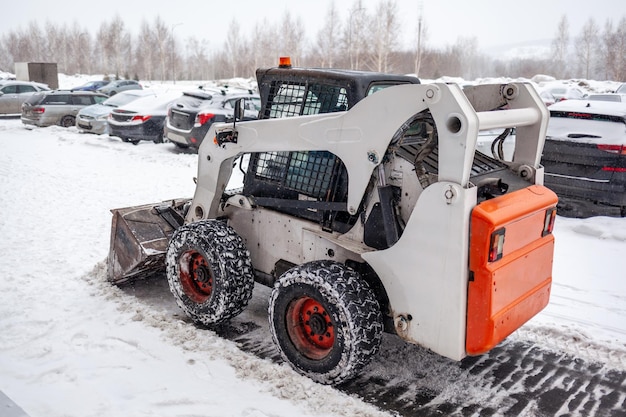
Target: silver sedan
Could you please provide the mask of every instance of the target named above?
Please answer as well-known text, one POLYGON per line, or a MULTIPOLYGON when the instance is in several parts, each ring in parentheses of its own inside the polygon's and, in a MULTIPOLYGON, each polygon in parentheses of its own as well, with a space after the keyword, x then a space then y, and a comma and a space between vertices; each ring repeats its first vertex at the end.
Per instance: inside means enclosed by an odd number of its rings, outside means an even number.
POLYGON ((8 80, 0 80, 0 114, 11 114, 20 115, 22 104, 34 93, 42 91, 49 91, 50 89, 44 84, 33 82, 8 80))

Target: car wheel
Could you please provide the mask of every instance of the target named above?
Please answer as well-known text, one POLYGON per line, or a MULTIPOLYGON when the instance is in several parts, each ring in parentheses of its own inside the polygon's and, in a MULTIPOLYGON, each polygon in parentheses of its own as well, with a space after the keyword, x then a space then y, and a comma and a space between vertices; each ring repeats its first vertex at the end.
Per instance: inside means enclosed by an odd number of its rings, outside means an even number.
POLYGON ((252 295, 254 284, 254 275, 249 253, 244 244, 243 240, 231 227, 220 221, 212 220, 205 220, 183 226, 176 230, 169 243, 166 255, 166 272, 170 289, 181 309, 196 322, 206 325, 218 324, 241 313, 247 305, 252 295))
POLYGON ((186 149, 190 147, 187 145, 176 142, 172 142, 176 145, 175 146, 181 149, 186 149))
POLYGON ((340 263, 329 261, 315 261, 292 268, 284 273, 276 283, 271 294, 269 309, 270 330, 274 341, 283 359, 287 362, 298 372, 320 383, 327 384, 338 384, 351 378, 377 354, 381 341, 383 329, 382 315, 376 298, 366 283, 357 272, 340 263))
POLYGON ((164 142, 163 140, 163 136, 161 133, 157 138, 152 141, 156 144, 159 144, 164 142))
POLYGON ((73 126, 75 126, 75 118, 74 116, 66 115, 61 119, 60 124, 63 127, 67 128, 73 126))

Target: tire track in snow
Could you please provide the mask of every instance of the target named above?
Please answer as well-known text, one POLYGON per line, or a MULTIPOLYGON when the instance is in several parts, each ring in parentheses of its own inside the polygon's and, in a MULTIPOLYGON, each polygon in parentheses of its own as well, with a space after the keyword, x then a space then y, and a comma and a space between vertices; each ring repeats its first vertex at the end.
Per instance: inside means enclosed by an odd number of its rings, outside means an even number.
MULTIPOLYGON (((459 362, 449 360, 418 346, 409 344, 392 335, 385 335, 381 351, 358 377, 335 388, 385 410, 405 417, 456 416, 510 416, 545 417, 557 415, 580 416, 626 416, 626 346, 624 351, 586 341, 578 335, 540 327, 531 327, 522 329, 487 354, 475 357, 469 357, 459 362), (545 346, 544 342, 552 339, 554 343, 545 346)), ((268 288, 257 285, 248 309, 239 316, 213 330, 221 337, 235 342, 241 350, 278 364, 283 363, 271 340, 267 319, 268 288)), ((163 308, 168 297, 166 284, 146 281, 124 290, 149 306, 163 308)), ((181 318, 172 300, 168 300, 173 306, 167 307, 168 313, 181 318)), ((208 331, 197 327, 197 332, 208 331)))

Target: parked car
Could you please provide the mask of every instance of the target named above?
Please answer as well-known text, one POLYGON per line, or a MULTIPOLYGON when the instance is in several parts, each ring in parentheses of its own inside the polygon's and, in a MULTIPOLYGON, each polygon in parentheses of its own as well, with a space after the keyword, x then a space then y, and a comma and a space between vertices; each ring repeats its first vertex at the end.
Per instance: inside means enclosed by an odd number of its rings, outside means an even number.
POLYGON ((546 91, 553 95, 556 101, 557 102, 570 99, 575 99, 580 100, 585 98, 586 93, 580 89, 576 87, 571 87, 563 85, 564 86, 554 86, 547 88, 541 91, 546 91))
POLYGON ((111 82, 107 80, 97 80, 95 81, 90 81, 86 83, 76 87, 72 88, 71 91, 95 91, 105 86, 111 82))
POLYGON ((587 100, 601 101, 620 102, 625 102, 626 100, 626 95, 610 93, 606 93, 602 94, 591 94, 586 97, 587 100))
POLYGON ((151 90, 127 90, 108 98, 104 102, 85 107, 78 112, 76 119, 76 127, 79 132, 87 132, 97 134, 104 134, 108 133, 108 115, 116 108, 128 104, 137 99, 156 94, 151 90))
POLYGON ((96 90, 97 92, 108 95, 108 96, 112 96, 122 91, 131 90, 138 90, 143 88, 140 83, 134 80, 117 80, 110 82, 106 85, 96 90))
POLYGON ((551 106, 552 104, 556 103, 557 99, 555 97, 551 92, 546 90, 547 91, 544 91, 540 92, 540 97, 546 106, 551 106))
POLYGON ((163 135, 165 120, 167 114, 167 110, 170 104, 181 96, 181 91, 171 91, 140 98, 126 105, 113 109, 109 116, 108 121, 109 135, 121 138, 123 141, 135 144, 142 140, 148 140, 158 143, 163 142, 163 135))
POLYGON ((552 105, 542 160, 545 170, 544 184, 559 194, 561 213, 579 217, 584 217, 603 214, 608 215, 614 214, 626 216, 626 103, 582 100, 569 100, 552 105))
POLYGON ((43 126, 58 125, 65 127, 74 126, 77 113, 84 107, 105 101, 108 97, 102 94, 86 91, 53 90, 55 91, 36 93, 26 100, 22 106, 21 122, 27 125, 43 126))
POLYGON ((12 114, 19 115, 21 112, 22 104, 35 93, 45 91, 50 91, 47 85, 39 83, 22 81, 8 80, 0 80, 0 114, 12 114))
POLYGON ((187 91, 169 107, 165 125, 165 138, 181 148, 191 147, 198 149, 213 122, 221 122, 232 120, 235 102, 240 99, 244 98, 244 120, 250 120, 257 119, 260 108, 260 95, 248 92, 206 91, 199 89, 191 91, 187 91))

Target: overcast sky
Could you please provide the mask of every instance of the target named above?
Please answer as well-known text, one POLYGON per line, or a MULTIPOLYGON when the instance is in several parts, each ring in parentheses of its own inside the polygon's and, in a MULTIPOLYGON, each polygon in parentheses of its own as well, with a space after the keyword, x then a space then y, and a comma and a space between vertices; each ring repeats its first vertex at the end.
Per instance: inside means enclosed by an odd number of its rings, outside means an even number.
MULTIPOLYGON (((301 18, 309 40, 313 40, 321 28, 331 0, 195 0, 188 1, 156 0, 106 0, 102 1, 68 0, 6 0, 0 8, 0 35, 9 30, 25 29, 30 21, 37 21, 41 27, 48 21, 71 24, 75 21, 95 32, 103 21, 110 21, 118 13, 133 33, 137 31, 143 19, 151 23, 158 16, 174 29, 175 37, 180 40, 193 36, 207 42, 208 49, 221 48, 234 18, 240 24, 242 35, 249 37, 255 24, 266 18, 270 24, 279 23, 286 10, 301 18)), ((555 38, 557 25, 562 15, 568 15, 571 37, 576 36, 581 26, 592 16, 602 29, 607 19, 612 19, 615 26, 621 18, 626 18, 626 2, 622 0, 398 0, 404 46, 416 39, 416 23, 420 8, 428 30, 427 45, 439 47, 455 43, 459 37, 476 37, 480 49, 531 41, 555 38)), ((334 0, 343 22, 347 21, 354 0, 334 0)), ((362 0, 367 12, 372 14, 379 0, 362 0)))

